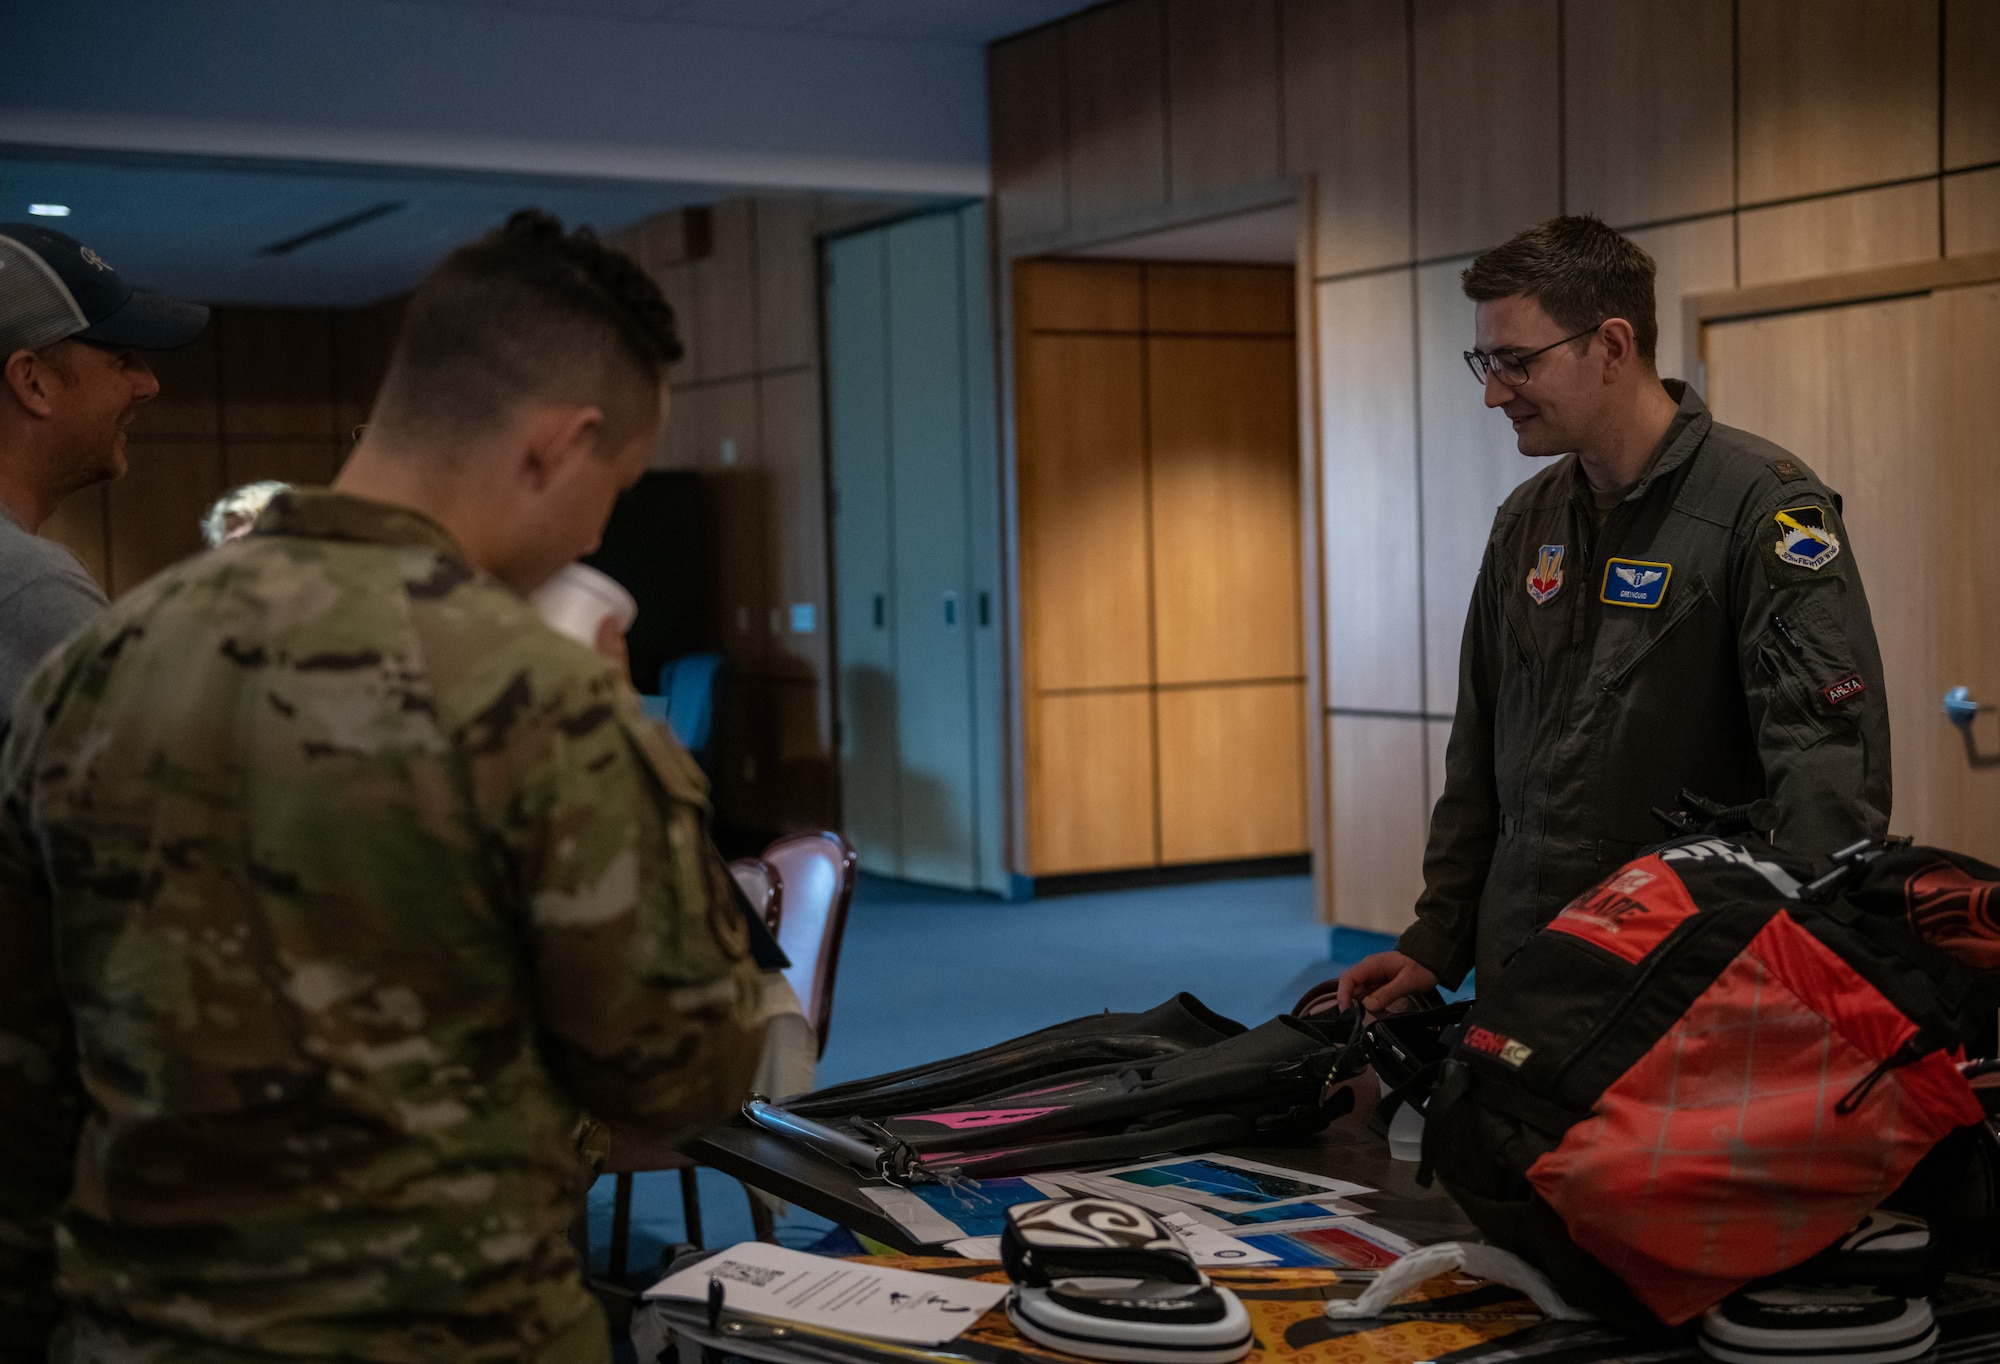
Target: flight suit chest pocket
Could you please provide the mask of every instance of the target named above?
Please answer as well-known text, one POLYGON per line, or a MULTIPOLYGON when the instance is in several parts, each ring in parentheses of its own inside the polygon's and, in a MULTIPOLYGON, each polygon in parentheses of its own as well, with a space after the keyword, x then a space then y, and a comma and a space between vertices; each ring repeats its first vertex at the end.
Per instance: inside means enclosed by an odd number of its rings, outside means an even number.
POLYGON ((1770 720, 1800 748, 1808 748, 1833 735, 1853 729, 1869 697, 1843 633, 1817 598, 1807 598, 1775 614, 1756 648, 1757 667, 1768 696, 1770 720))
POLYGON ((1600 630, 1598 654, 1604 660, 1599 669, 1599 686, 1610 692, 1624 686, 1643 663, 1669 641, 1686 622, 1713 599, 1703 576, 1690 572, 1661 609, 1642 612, 1626 607, 1610 606, 1600 630))

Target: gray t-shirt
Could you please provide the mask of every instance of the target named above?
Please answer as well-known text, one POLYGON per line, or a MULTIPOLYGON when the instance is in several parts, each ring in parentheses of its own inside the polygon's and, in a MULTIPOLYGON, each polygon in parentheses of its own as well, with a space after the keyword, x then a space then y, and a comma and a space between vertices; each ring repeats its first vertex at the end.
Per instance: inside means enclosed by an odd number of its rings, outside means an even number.
POLYGON ((4 506, 0 506, 0 729, 4 729, 19 690, 38 664, 60 643, 106 608, 108 601, 103 591, 69 549, 28 531, 4 506))

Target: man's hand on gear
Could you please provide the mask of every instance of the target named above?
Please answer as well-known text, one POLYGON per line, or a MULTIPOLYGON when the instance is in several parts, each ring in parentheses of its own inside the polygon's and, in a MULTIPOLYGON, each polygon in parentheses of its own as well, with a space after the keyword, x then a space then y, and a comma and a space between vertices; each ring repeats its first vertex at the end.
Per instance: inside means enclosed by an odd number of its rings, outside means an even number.
POLYGON ((1434 973, 1403 953, 1392 950, 1369 955, 1340 976, 1338 1007, 1344 1011, 1358 996, 1367 1014, 1378 1016, 1388 1011, 1396 1001, 1436 986, 1438 981, 1434 973))

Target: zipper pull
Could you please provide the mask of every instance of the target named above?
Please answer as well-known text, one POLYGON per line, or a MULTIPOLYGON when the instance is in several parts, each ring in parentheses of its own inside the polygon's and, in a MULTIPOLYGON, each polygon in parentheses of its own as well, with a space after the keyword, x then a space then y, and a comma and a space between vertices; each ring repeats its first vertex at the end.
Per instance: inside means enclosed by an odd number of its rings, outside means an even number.
POLYGON ((1779 614, 1773 613, 1771 617, 1772 624, 1795 656, 1804 657, 1803 647, 1786 620, 1779 614))
POLYGON ((1890 1055, 1881 1061, 1836 1104, 1835 1113, 1845 1117, 1857 1111, 1874 1087, 1891 1071, 1914 1063, 1937 1048, 1921 1028, 1890 1055))

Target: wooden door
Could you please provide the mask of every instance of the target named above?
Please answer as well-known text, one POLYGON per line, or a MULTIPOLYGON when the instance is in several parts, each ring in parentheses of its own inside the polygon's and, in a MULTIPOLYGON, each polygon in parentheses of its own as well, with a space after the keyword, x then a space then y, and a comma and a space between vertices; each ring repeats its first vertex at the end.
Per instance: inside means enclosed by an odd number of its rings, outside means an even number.
POLYGON ((1267 267, 1043 261, 1017 267, 1019 529, 1029 864, 1036 875, 1286 855, 1308 847, 1294 319, 1291 271, 1267 267))
POLYGON ((2000 699, 2000 642, 1994 635, 1996 592, 2000 592, 2000 544, 1986 527, 2000 501, 1991 437, 2000 411, 1986 372, 2000 352, 2000 287, 1990 285, 1709 325, 1706 338, 1712 405, 1718 419, 1767 437, 1799 454, 1843 499, 1849 542, 1866 588, 1884 663, 1894 786, 1891 831, 1988 858, 2000 858, 2000 728, 1989 714, 1973 730, 1977 753, 1940 712, 1946 689, 1967 684, 1980 699, 2000 699))

